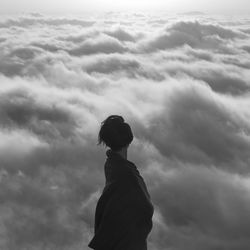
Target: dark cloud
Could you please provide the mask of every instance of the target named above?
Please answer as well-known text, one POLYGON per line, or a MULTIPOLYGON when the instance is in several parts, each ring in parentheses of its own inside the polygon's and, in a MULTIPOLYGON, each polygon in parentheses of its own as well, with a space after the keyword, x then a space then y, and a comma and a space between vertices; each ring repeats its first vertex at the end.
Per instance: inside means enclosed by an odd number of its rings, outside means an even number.
POLYGON ((220 248, 235 249, 247 249, 250 243, 248 238, 249 224, 247 213, 249 213, 249 201, 248 196, 249 188, 240 177, 227 174, 216 169, 196 168, 186 166, 182 169, 166 172, 159 172, 156 177, 158 184, 152 188, 153 196, 167 226, 166 232, 169 236, 159 238, 157 242, 159 249, 193 249, 194 244, 197 248, 204 249, 216 249, 220 248), (165 192, 160 191, 165 189, 165 192))
POLYGON ((142 42, 142 50, 149 51, 163 50, 176 48, 184 45, 188 45, 193 48, 199 48, 213 50, 223 49, 223 40, 231 40, 237 38, 244 38, 244 34, 242 33, 227 29, 217 25, 199 23, 197 20, 196 22, 179 22, 167 28, 160 33, 155 37, 148 40, 145 44, 142 42))
MULTIPOLYGON (((2 201, 2 207, 8 207, 9 212, 13 215, 5 220, 5 225, 7 232, 6 239, 8 240, 6 245, 7 249, 15 248, 24 249, 29 245, 38 249, 41 249, 45 246, 49 248, 57 248, 66 249, 74 246, 78 246, 83 236, 78 214, 79 212, 74 201, 76 198, 77 191, 75 187, 79 188, 80 181, 69 173, 67 177, 59 170, 41 173, 39 177, 31 179, 21 175, 10 178, 6 178, 1 184, 1 191, 0 198, 2 201), (79 183, 75 186, 70 186, 74 183, 79 183), (59 192, 60 185, 64 186, 59 192), (58 181, 58 187, 54 184, 58 181), (72 184, 68 183, 71 178, 72 184), (24 226, 28 230, 23 230, 24 226), (16 186, 13 186, 13 181, 16 186)), ((84 198, 79 196, 76 199, 84 198)), ((80 186, 85 190, 84 186, 80 186)))
POLYGON ((0 62, 0 66, 1 70, 0 68, 1 73, 7 76, 11 76, 20 75, 22 71, 23 67, 23 64, 21 62, 17 62, 11 61, 7 59, 7 60, 0 62))
POLYGON ((36 54, 36 52, 40 53, 41 52, 40 50, 36 50, 33 48, 18 48, 14 50, 8 55, 13 58, 14 57, 16 57, 23 60, 30 60, 34 58, 36 54))
POLYGON ((0 37, 0 43, 1 43, 7 40, 6 38, 0 37))
POLYGON ((121 28, 118 28, 112 31, 106 31, 105 33, 110 36, 115 38, 121 41, 129 41, 134 42, 135 40, 134 36, 130 34, 130 33, 126 31, 121 28))
POLYGON ((53 44, 45 43, 38 42, 34 42, 30 45, 32 45, 36 47, 40 48, 46 51, 54 53, 59 51, 62 50, 63 50, 63 48, 57 45, 53 44))
POLYGON ((116 74, 120 77, 124 75, 129 78, 136 78, 141 77, 158 81, 161 81, 165 79, 164 75, 157 71, 157 70, 153 65, 147 64, 143 65, 142 59, 138 60, 130 56, 126 56, 118 54, 114 54, 110 55, 106 55, 96 56, 93 60, 89 59, 84 63, 82 67, 86 72, 90 74, 95 73, 99 73, 112 75, 116 74))
POLYGON ((20 27, 26 27, 38 25, 50 25, 54 26, 71 25, 75 25, 83 27, 87 27, 91 26, 96 22, 92 21, 89 21, 77 19, 61 18, 51 18, 36 16, 30 17, 26 16, 28 17, 21 17, 17 19, 7 19, 7 20, 0 23, 0 28, 7 28, 15 26, 20 27))
POLYGON ((59 40, 72 42, 76 44, 84 42, 86 39, 98 37, 101 33, 102 32, 97 29, 92 28, 92 29, 85 30, 85 32, 82 32, 75 34, 68 35, 68 34, 62 36, 61 34, 57 39, 59 40))
POLYGON ((248 172, 248 163, 249 165, 248 153, 250 145, 248 140, 249 128, 244 126, 244 122, 237 117, 238 110, 228 110, 228 103, 219 101, 219 96, 216 96, 210 89, 205 86, 195 87, 191 83, 189 87, 182 86, 182 89, 178 88, 172 90, 171 96, 166 96, 165 106, 157 116, 152 116, 150 124, 145 131, 141 130, 137 132, 144 138, 145 138, 157 148, 165 157, 180 160, 184 162, 199 164, 206 163, 207 165, 216 164, 220 167, 239 172, 248 172), (235 168, 237 163, 237 171, 235 168))
POLYGON ((221 93, 228 93, 234 95, 240 95, 249 91, 249 85, 247 80, 245 76, 241 74, 242 70, 238 70, 238 68, 224 66, 224 64, 222 68, 219 64, 215 66, 213 62, 211 63, 206 63, 199 61, 193 64, 193 68, 185 64, 177 64, 175 67, 174 65, 168 68, 167 67, 167 72, 171 75, 176 75, 184 73, 196 79, 204 81, 215 91, 221 93), (203 65, 208 65, 204 67, 207 69, 204 71, 203 65), (211 67, 207 66, 210 65, 211 67))
POLYGON ((223 39, 232 39, 238 37, 243 37, 239 34, 229 29, 228 29, 218 26, 207 24, 202 24, 198 22, 193 23, 191 22, 180 22, 170 28, 170 31, 177 31, 190 34, 194 37, 202 39, 200 38, 208 36, 217 35, 223 39))
POLYGON ((31 130, 36 134, 41 133, 41 136, 48 136, 49 139, 52 136, 69 136, 73 131, 73 127, 76 126, 76 123, 68 110, 55 103, 47 104, 49 103, 39 103, 32 94, 24 90, 20 90, 16 89, 7 93, 1 94, 0 107, 1 120, 0 124, 5 127, 9 127, 15 126, 23 128, 27 128, 31 130), (43 125, 42 123, 48 124, 47 128, 42 129, 43 125), (49 125, 54 130, 49 132, 49 125))
POLYGON ((243 49, 244 50, 249 53, 250 53, 250 46, 244 46, 242 47, 243 49))
POLYGON ((156 18, 148 20, 148 23, 151 24, 159 26, 166 25, 168 23, 168 19, 156 18))
POLYGON ((221 59, 223 63, 233 65, 240 67, 244 69, 250 69, 250 60, 246 59, 248 58, 243 57, 239 57, 235 58, 234 56, 230 56, 228 57, 224 57, 221 59))
POLYGON ((241 31, 245 33, 250 34, 250 29, 241 29, 241 31))
POLYGON ((89 39, 83 42, 82 44, 75 48, 68 51, 70 55, 77 56, 88 55, 102 53, 106 54, 117 53, 125 53, 128 49, 121 43, 116 39, 106 36, 108 37, 104 37, 97 39, 89 39))

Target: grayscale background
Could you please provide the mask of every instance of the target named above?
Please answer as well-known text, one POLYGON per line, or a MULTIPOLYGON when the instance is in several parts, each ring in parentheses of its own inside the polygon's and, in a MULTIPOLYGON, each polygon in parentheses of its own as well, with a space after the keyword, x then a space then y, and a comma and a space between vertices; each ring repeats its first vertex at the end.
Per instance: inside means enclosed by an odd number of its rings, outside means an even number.
POLYGON ((91 1, 77 0, 66 1, 58 0, 0 0, 0 250, 88 250, 87 245, 93 234, 94 213, 97 200, 101 193, 104 183, 103 164, 105 160, 105 148, 97 146, 97 136, 101 121, 111 114, 121 114, 131 126, 135 136, 134 142, 129 149, 128 158, 135 163, 145 180, 155 206, 154 227, 148 239, 148 250, 250 250, 250 22, 250 0, 212 0, 208 1, 188 0, 165 1, 161 0, 127 1, 95 0, 91 1))

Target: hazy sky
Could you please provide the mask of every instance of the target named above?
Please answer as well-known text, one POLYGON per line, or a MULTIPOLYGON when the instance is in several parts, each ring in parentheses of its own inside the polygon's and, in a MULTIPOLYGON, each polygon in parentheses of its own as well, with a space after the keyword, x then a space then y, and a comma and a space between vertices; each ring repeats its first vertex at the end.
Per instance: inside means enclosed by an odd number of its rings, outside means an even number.
POLYGON ((167 1, 165 0, 128 0, 124 1, 102 0, 93 0, 89 1, 85 0, 35 0, 0 0, 0 12, 21 12, 25 11, 46 12, 79 12, 87 10, 103 10, 107 11, 112 10, 163 10, 176 12, 189 11, 200 11, 212 13, 239 14, 246 14, 250 13, 250 1, 248 0, 176 0, 167 1))

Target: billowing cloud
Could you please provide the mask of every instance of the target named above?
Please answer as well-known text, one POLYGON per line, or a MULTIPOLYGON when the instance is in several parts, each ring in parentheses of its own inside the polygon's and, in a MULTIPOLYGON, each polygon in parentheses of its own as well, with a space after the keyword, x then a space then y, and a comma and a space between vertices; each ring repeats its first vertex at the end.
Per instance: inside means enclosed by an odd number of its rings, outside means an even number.
POLYGON ((243 19, 213 18, 201 13, 186 13, 175 16, 110 13, 97 17, 52 17, 34 13, 26 16, 2 18, 0 24, 1 35, 0 40, 0 194, 0 248, 5 250, 20 249, 52 250, 57 249, 67 250, 86 249, 93 232, 95 206, 104 184, 103 165, 105 158, 105 148, 97 147, 97 135, 100 124, 109 114, 120 114, 131 124, 135 137, 128 153, 129 158, 137 165, 147 184, 155 207, 154 226, 148 241, 149 249, 160 250, 218 249, 241 250, 249 249, 250 205, 249 152, 250 148, 249 73, 249 22, 243 19))
POLYGON ((108 31, 106 31, 106 34, 112 37, 114 37, 121 41, 133 41, 131 42, 135 41, 135 37, 133 35, 126 31, 121 28, 116 28, 116 29, 108 31))
MULTIPOLYGON (((162 229, 160 226, 161 233, 166 237, 156 240, 158 248, 163 249, 193 249, 194 243, 196 248, 203 249, 216 249, 218 245, 222 248, 231 249, 248 249, 250 243, 247 237, 249 230, 249 188, 249 179, 240 177, 234 174, 229 174, 221 171, 214 167, 210 169, 201 167, 195 167, 186 165, 186 166, 177 170, 175 169, 171 171, 158 170, 155 179, 159 185, 152 186, 152 193, 155 198, 158 209, 162 215, 162 222, 168 227, 162 229)), ((153 234, 152 239, 158 236, 153 234)))
POLYGON ((41 15, 33 15, 29 16, 24 16, 17 19, 15 18, 10 18, 2 22, 0 22, 0 26, 1 28, 20 27, 27 27, 39 25, 46 25, 44 26, 50 25, 54 26, 73 25, 78 25, 82 27, 87 27, 92 25, 96 22, 92 21, 79 19, 65 18, 52 18, 44 17, 41 15))
POLYGON ((108 36, 105 36, 93 39, 92 38, 85 41, 80 45, 77 47, 70 50, 69 52, 71 55, 78 56, 94 54, 102 53, 106 54, 117 53, 123 53, 127 51, 126 47, 116 39, 112 37, 108 36))
POLYGON ((213 50, 213 49, 225 51, 226 50, 222 45, 224 40, 231 40, 237 38, 243 38, 246 36, 239 31, 234 31, 230 29, 227 29, 217 25, 207 24, 202 24, 197 21, 195 22, 185 22, 181 21, 183 22, 178 22, 167 28, 160 30, 157 35, 153 38, 149 38, 149 40, 142 44, 142 50, 149 51, 171 49, 185 45, 188 45, 193 48, 199 48, 213 50))

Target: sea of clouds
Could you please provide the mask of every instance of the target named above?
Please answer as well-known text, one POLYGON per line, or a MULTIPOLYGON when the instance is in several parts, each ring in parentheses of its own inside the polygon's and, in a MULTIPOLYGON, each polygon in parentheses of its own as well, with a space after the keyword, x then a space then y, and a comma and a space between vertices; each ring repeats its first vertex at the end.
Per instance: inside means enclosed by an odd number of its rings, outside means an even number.
POLYGON ((0 250, 88 250, 87 244, 93 235, 94 213, 97 200, 101 193, 104 183, 103 165, 105 160, 105 148, 97 146, 97 136, 100 124, 109 114, 121 114, 131 126, 135 136, 134 142, 129 149, 129 159, 136 164, 147 185, 155 207, 154 226, 148 240, 148 250, 248 250, 250 246, 250 29, 250 17, 230 17, 210 16, 201 13, 167 14, 115 13, 111 12, 96 16, 49 16, 36 13, 14 16, 1 16, 0 21, 0 240, 0 250))

